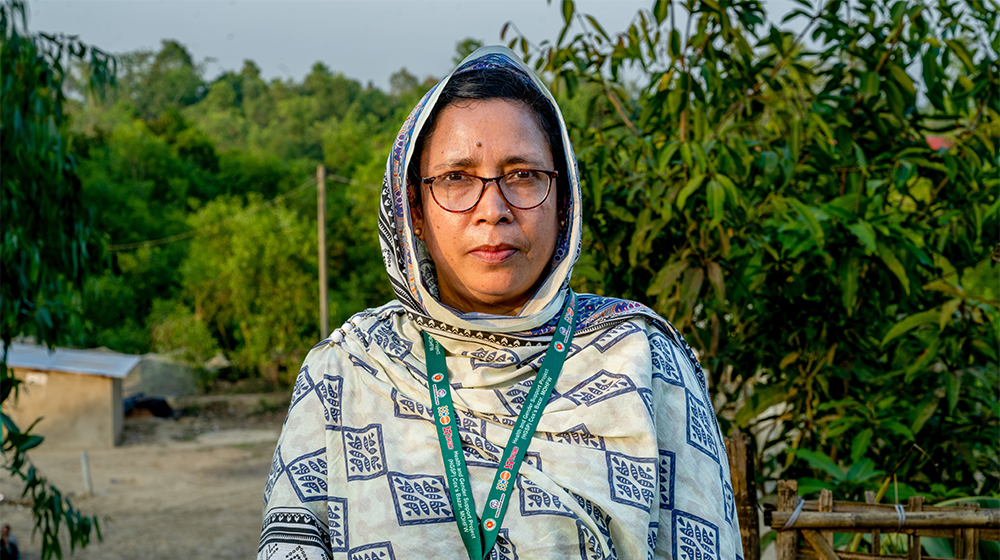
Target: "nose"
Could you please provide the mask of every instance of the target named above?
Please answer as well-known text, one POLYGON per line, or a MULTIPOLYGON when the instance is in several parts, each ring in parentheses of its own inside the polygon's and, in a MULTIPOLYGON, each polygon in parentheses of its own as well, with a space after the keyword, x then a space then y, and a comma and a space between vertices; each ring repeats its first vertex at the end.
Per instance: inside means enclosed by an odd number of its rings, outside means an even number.
POLYGON ((485 189, 478 204, 475 208, 477 221, 484 221, 493 224, 505 222, 511 222, 513 218, 512 210, 500 190, 499 184, 495 180, 489 182, 485 185, 485 189))

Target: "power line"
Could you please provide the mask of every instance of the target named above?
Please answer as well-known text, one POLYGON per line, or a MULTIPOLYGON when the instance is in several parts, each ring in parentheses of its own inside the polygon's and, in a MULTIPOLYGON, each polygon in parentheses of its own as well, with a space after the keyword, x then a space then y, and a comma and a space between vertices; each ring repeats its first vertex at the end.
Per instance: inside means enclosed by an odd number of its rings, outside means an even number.
POLYGON ((272 206, 291 197, 316 184, 317 179, 313 178, 293 189, 268 201, 249 208, 241 212, 214 223, 183 233, 163 238, 125 244, 111 245, 107 249, 112 252, 124 251, 142 247, 149 247, 161 245, 193 237, 200 234, 206 230, 217 227, 228 222, 272 206))

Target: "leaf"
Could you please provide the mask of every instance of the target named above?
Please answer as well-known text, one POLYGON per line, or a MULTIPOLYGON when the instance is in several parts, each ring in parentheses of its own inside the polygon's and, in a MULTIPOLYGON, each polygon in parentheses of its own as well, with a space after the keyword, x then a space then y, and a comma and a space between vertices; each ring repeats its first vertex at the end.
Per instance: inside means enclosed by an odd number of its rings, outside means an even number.
POLYGON ((815 216, 812 212, 810 207, 792 196, 784 199, 795 208, 804 219, 808 228, 812 234, 813 239, 820 248, 824 245, 824 233, 822 228, 815 216))
POLYGON ((956 296, 960 298, 964 296, 962 290, 956 286, 940 280, 939 280, 928 283, 922 286, 922 290, 939 291, 946 294, 956 296))
POLYGON ((909 296, 909 279, 903 266, 892 251, 888 247, 881 243, 877 243, 877 251, 879 255, 888 268, 896 275, 903 287, 905 293, 909 296))
POLYGON ((726 291, 725 284, 720 265, 716 261, 712 261, 707 264, 707 275, 714 289, 716 298, 722 303, 725 299, 725 295, 726 291))
POLYGON ((656 0, 653 9, 653 14, 657 24, 660 25, 665 20, 669 13, 669 8, 671 3, 670 0, 656 0))
POLYGON ((915 89, 913 81, 907 74, 904 69, 894 64, 889 65, 889 70, 895 80, 907 91, 912 95, 915 95, 915 89))
POLYGON ((953 558, 954 554, 949 539, 926 537, 920 540, 921 545, 929 556, 939 558, 953 558))
POLYGON ((873 430, 870 428, 866 428, 857 434, 853 440, 851 447, 851 460, 856 463, 864 456, 867 451, 873 435, 873 430))
POLYGON ((831 458, 824 453, 805 449, 798 449, 794 451, 797 456, 807 461, 814 468, 824 471, 837 480, 842 481, 846 479, 846 474, 831 458))
POLYGON ((786 391, 784 387, 780 385, 770 385, 758 390, 752 395, 747 400, 743 407, 737 412, 734 418, 735 423, 742 428, 748 427, 751 421, 772 406, 789 400, 795 395, 794 391, 786 391))
POLYGON ((564 22, 567 26, 569 25, 575 12, 575 3, 571 0, 562 0, 562 11, 564 22))
POLYGON ((848 480, 857 484, 868 480, 876 476, 886 474, 882 471, 876 470, 874 461, 870 459, 865 459, 857 461, 849 468, 846 476, 848 480))
POLYGON ((918 410, 910 429, 914 434, 918 434, 923 427, 936 411, 938 407, 939 399, 932 399, 921 406, 918 410))
POLYGON ((874 228, 867 222, 863 220, 859 220, 859 221, 848 226, 848 229, 869 249, 874 252, 876 249, 876 236, 874 228))
POLYGON ((960 298, 955 298, 943 304, 941 308, 939 327, 942 332, 944 330, 946 325, 951 322, 954 314, 958 307, 964 301, 960 298))
POLYGON ((998 358, 996 349, 986 342, 980 339, 972 340, 972 345, 981 352, 992 360, 996 362, 998 358))
POLYGON ((869 98, 878 94, 879 88, 879 76, 874 72, 866 72, 862 74, 860 82, 860 91, 863 97, 869 98))
POLYGON ((929 345, 913 363, 906 368, 904 378, 904 383, 910 383, 931 364, 933 360, 937 358, 941 340, 939 337, 935 337, 929 345))
POLYGON ((779 369, 785 369, 788 365, 792 363, 799 357, 800 353, 798 350, 793 352, 789 353, 783 357, 779 365, 779 369))
POLYGON ((713 178, 709 181, 707 189, 707 201, 711 211, 712 219, 709 224, 709 227, 712 228, 721 223, 724 215, 725 192, 721 184, 713 178))
POLYGON ((798 484, 798 492, 800 495, 807 496, 825 489, 830 490, 834 490, 837 485, 810 477, 797 478, 798 484))
POLYGON ((896 323, 886 334, 881 342, 881 346, 885 346, 885 344, 918 326, 923 324, 935 322, 939 320, 940 314, 940 310, 932 310, 915 314, 907 317, 896 323))
POLYGON ((895 434, 900 435, 911 441, 915 439, 915 437, 910 429, 899 422, 891 421, 882 424, 882 427, 895 434))
POLYGON ((975 66, 972 57, 962 42, 954 39, 950 39, 945 41, 950 48, 952 53, 958 57, 965 66, 968 71, 973 72, 975 71, 975 66))
POLYGON ((679 211, 683 208, 688 197, 699 187, 705 178, 705 174, 697 174, 688 181, 678 194, 675 204, 679 211))
POLYGON ((647 289, 647 295, 654 296, 661 293, 674 283, 679 276, 689 265, 689 261, 683 259, 669 264, 663 267, 657 274, 647 289))
POLYGON ((671 57, 675 59, 680 57, 681 50, 680 41, 680 34, 677 29, 673 29, 670 31, 669 42, 669 50, 668 52, 671 57))
POLYGON ((843 261, 840 272, 841 278, 842 302, 849 316, 853 316, 854 310, 856 303, 859 284, 858 280, 859 276, 860 263, 857 257, 853 256, 843 261))
POLYGON ((739 195, 739 191, 731 179, 723 173, 716 173, 714 177, 724 188, 727 199, 731 201, 731 206, 735 208, 739 206, 741 202, 739 195))
POLYGON ((681 301, 685 303, 685 308, 692 308, 700 293, 704 278, 704 270, 699 267, 697 268, 690 268, 685 271, 682 281, 681 289, 680 293, 681 301))
POLYGON ((592 15, 584 15, 590 23, 604 39, 610 42, 611 40, 608 34, 596 19, 592 15))

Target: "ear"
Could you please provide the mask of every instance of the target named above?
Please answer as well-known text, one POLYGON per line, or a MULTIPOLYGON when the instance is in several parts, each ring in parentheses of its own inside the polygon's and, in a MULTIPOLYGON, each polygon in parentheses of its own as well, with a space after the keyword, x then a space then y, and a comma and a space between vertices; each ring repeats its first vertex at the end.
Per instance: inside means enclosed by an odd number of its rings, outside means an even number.
POLYGON ((411 219, 411 223, 412 227, 415 232, 419 231, 422 232, 416 236, 420 239, 423 239, 424 220, 423 217, 422 198, 420 192, 420 184, 409 180, 407 190, 411 219))

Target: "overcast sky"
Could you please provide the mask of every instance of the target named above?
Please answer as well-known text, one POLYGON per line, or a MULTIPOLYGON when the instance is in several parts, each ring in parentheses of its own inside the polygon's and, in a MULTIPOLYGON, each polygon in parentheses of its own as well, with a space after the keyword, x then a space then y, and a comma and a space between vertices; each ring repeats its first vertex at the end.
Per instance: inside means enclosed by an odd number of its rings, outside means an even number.
MULTIPOLYGON (((198 62, 208 59, 205 76, 211 79, 226 70, 240 70, 244 59, 255 60, 265 78, 292 78, 299 82, 317 61, 351 78, 388 90, 389 75, 403 67, 419 77, 441 77, 452 69, 456 43, 467 37, 498 45, 501 27, 509 20, 535 43, 555 39, 562 26, 560 0, 547 4, 545 0, 339 0, 317 1, 283 0, 29 0, 29 30, 75 34, 86 43, 114 53, 143 49, 158 50, 163 39, 174 39, 185 45, 198 62)), ((654 0, 576 0, 577 11, 594 15, 609 33, 625 30, 640 7, 650 8, 654 0)), ((790 0, 770 0, 767 7, 773 22, 781 19, 775 15, 789 9, 790 0)))

